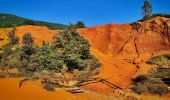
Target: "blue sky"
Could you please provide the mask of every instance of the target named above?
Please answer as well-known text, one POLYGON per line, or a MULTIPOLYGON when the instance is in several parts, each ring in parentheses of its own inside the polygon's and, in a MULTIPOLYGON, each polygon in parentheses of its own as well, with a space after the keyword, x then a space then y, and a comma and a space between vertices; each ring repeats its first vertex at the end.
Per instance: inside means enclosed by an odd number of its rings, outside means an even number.
MULTIPOLYGON (((142 17, 141 8, 142 5, 144 0, 0 0, 0 13, 4 13, 13 14, 27 18, 45 21, 58 23, 67 24, 71 22, 74 23, 80 20, 84 21, 87 26, 92 26, 105 24, 112 23, 126 23, 135 21, 141 18, 142 17)), ((170 14, 170 0, 149 0, 149 1, 153 6, 153 12, 156 13, 163 13, 170 14)))

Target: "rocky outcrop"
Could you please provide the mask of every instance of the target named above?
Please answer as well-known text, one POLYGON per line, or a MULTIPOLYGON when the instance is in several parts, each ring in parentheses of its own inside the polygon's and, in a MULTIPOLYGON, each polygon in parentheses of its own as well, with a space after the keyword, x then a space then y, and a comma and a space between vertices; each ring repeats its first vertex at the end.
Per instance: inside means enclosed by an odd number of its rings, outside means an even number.
MULTIPOLYGON (((170 19, 161 17, 156 17, 156 18, 143 22, 139 22, 127 24, 111 24, 100 26, 91 27, 77 30, 82 36, 88 39, 91 45, 91 53, 97 57, 102 64, 101 70, 99 75, 98 76, 122 88, 126 88, 131 84, 131 80, 136 74, 141 73, 147 73, 149 66, 144 62, 146 61, 151 57, 158 54, 170 51, 170 19)), ((41 26, 20 26, 22 27, 17 27, 16 33, 19 37, 21 42, 22 41, 22 37, 25 33, 30 32, 35 38, 35 42, 40 45, 41 45, 42 41, 46 41, 51 42, 53 36, 59 31, 49 30, 48 28, 41 26)), ((97 91, 95 90, 106 92, 112 92, 111 88, 101 83, 97 83, 95 84, 91 84, 86 87, 87 88, 91 89, 97 91)), ((0 29, 1 36, 0 37, 1 41, 0 42, 0 47, 8 43, 7 33, 13 29, 7 28, 2 28, 4 29, 0 29)))
MULTIPOLYGON (((103 64, 101 72, 99 75, 100 76, 104 78, 108 78, 109 81, 122 87, 127 87, 130 83, 130 79, 131 81, 132 77, 139 73, 146 73, 149 68, 149 65, 145 64, 145 60, 146 61, 151 57, 157 54, 164 52, 169 52, 170 50, 170 19, 161 17, 156 17, 156 18, 143 22, 138 22, 127 24, 111 24, 100 26, 86 28, 82 29, 78 29, 78 32, 83 36, 89 40, 91 45, 92 45, 92 49, 91 51, 102 63, 103 64)), ((96 84, 95 86, 91 86, 91 87, 95 87, 96 90, 97 86, 96 84)))
POLYGON ((138 55, 145 53, 155 53, 162 50, 169 50, 170 48, 170 30, 169 23, 170 19, 160 17, 156 17, 156 18, 149 20, 145 22, 137 22, 129 24, 111 24, 102 26, 92 27, 84 29, 79 29, 78 32, 79 32, 90 41, 91 45, 105 54, 111 54, 114 56, 118 54, 123 54, 123 56, 133 55, 137 54, 138 55))

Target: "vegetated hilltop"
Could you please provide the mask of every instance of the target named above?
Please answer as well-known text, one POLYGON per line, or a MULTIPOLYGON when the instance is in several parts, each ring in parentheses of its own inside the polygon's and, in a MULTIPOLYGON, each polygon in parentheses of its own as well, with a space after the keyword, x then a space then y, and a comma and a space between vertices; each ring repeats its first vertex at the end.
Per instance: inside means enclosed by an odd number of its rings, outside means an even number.
POLYGON ((63 30, 61 29, 66 29, 67 27, 67 25, 66 25, 55 23, 46 22, 42 21, 38 21, 25 18, 10 14, 0 14, 0 23, 1 21, 0 26, 0 28, 4 28, 17 26, 28 25, 42 26, 46 26, 50 29, 55 30, 59 29, 63 30))
MULTIPOLYGON (((170 38, 169 34, 170 30, 170 20, 169 18, 161 17, 155 17, 155 18, 142 22, 131 23, 127 24, 111 24, 100 26, 86 28, 78 29, 78 32, 83 36, 88 39, 92 47, 91 48, 91 53, 99 59, 102 64, 101 72, 98 76, 122 88, 124 88, 128 87, 131 83, 132 78, 136 75, 140 73, 145 73, 148 71, 149 67, 145 62, 153 56, 161 53, 168 52, 170 49, 170 38)), ((41 44, 41 41, 51 41, 53 36, 55 35, 56 31, 49 30, 48 28, 40 26, 22 26, 16 28, 16 35, 20 37, 20 41, 24 33, 30 32, 35 38, 35 43, 41 44)), ((86 88, 99 91, 107 92, 111 92, 112 90, 110 87, 105 84, 99 83, 93 83, 95 84, 90 84, 86 86, 86 88)), ((7 35, 6 37, 7 33, 12 29, 8 28, 1 28, 0 31, 1 35, 1 39, 0 44, 4 45, 8 40, 7 35)))

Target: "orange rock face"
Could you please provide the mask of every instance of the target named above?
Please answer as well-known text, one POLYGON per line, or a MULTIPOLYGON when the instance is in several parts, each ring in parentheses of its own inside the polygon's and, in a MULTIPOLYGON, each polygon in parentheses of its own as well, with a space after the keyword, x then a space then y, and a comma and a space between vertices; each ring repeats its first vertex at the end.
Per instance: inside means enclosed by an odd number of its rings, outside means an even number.
MULTIPOLYGON (((156 17, 156 18, 144 22, 140 22, 129 24, 111 24, 100 26, 86 28, 77 30, 82 36, 89 40, 89 41, 91 45, 91 53, 98 58, 101 63, 102 63, 101 70, 100 74, 96 77, 100 77, 122 88, 127 88, 131 83, 131 79, 137 74, 147 73, 149 66, 144 62, 146 61, 153 56, 162 53, 166 53, 170 51, 170 19, 160 17, 156 17)), ((52 41, 52 37, 59 31, 49 30, 48 28, 41 26, 20 26, 22 27, 17 27, 16 33, 20 38, 21 41, 23 39, 21 38, 24 34, 25 33, 30 32, 35 38, 35 42, 40 45, 43 41, 53 42, 52 41)), ((90 84, 86 86, 85 87, 92 90, 110 93, 112 92, 112 90, 108 85, 100 83, 95 83, 97 84, 90 84)), ((7 33, 9 31, 13 29, 7 29, 3 28, 5 29, 0 29, 0 32, 4 34, 0 37, 1 38, 5 39, 0 41, 0 47, 8 42, 7 33)))
MULTIPOLYGON (((28 25, 30 26, 21 26, 16 28, 16 35, 19 37, 20 41, 21 42, 22 42, 22 38, 25 33, 30 33, 34 36, 32 37, 35 37, 35 42, 36 44, 41 45, 43 40, 44 41, 52 42, 52 39, 55 34, 59 32, 58 31, 50 30, 46 27, 44 26, 34 26, 28 25)), ((0 46, 4 45, 4 44, 8 43, 9 40, 8 39, 7 35, 9 31, 13 30, 13 28, 1 28, 0 30, 1 34, 4 34, 0 37, 4 39, 5 40, 0 41, 0 46)))
MULTIPOLYGON (((103 64, 99 76, 104 78, 113 83, 123 88, 125 88, 129 86, 131 82, 131 79, 137 74, 142 74, 147 73, 148 69, 149 69, 149 65, 145 64, 145 60, 146 61, 150 58, 156 54, 158 54, 161 52, 169 51, 170 49, 170 28, 169 23, 170 25, 170 19, 160 17, 156 17, 156 18, 149 20, 145 22, 141 22, 129 24, 112 24, 101 26, 91 27, 82 29, 78 29, 78 32, 87 39, 89 40, 92 47, 91 51, 100 61, 103 64)), ((107 86, 102 86, 104 85, 97 86, 97 84, 92 85, 92 84, 86 87, 89 88, 101 90, 106 92, 110 91, 107 86)))

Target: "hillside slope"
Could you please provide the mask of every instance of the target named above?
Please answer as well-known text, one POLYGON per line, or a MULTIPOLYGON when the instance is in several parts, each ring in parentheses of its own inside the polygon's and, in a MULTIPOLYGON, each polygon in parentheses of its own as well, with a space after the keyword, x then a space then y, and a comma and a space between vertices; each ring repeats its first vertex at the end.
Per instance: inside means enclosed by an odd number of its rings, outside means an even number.
MULTIPOLYGON (((98 77, 101 77, 114 84, 118 86, 123 88, 127 88, 131 83, 132 78, 137 74, 146 73, 150 67, 144 62, 146 61, 153 56, 163 53, 165 53, 170 52, 170 19, 168 18, 160 17, 156 17, 156 18, 148 20, 144 22, 133 23, 129 24, 112 24, 100 26, 85 28, 76 30, 81 34, 81 35, 88 39, 91 45, 91 50, 92 54, 96 56, 100 61, 102 64, 101 71, 98 77)), ((53 36, 59 31, 50 30, 46 27, 38 26, 20 26, 22 27, 17 27, 16 34, 20 37, 20 41, 24 33, 31 32, 36 39, 35 40, 36 44, 41 44, 42 41, 51 41, 53 36)), ((112 90, 108 85, 100 83, 93 83, 95 84, 90 84, 86 86, 85 87, 92 90, 106 92, 112 92, 112 90)), ((7 43, 8 42, 7 33, 13 28, 1 28, 0 31, 1 40, 0 42, 1 46, 7 43)))
MULTIPOLYGON (((166 53, 170 51, 170 19, 162 17, 156 17, 156 18, 143 22, 134 23, 128 24, 112 24, 106 25, 87 28, 83 29, 79 29, 78 32, 83 36, 89 40, 92 46, 92 53, 101 61, 103 65, 100 73, 99 76, 104 78, 113 83, 121 87, 125 88, 130 85, 131 81, 131 80, 135 75, 143 73, 147 73, 147 72, 150 67, 144 62, 146 61, 151 57, 158 54, 162 53, 166 53)), ((101 86, 97 86, 97 84, 92 85, 88 86, 88 88, 96 89, 104 91, 108 91, 109 87, 105 86, 104 85, 102 90, 101 86)))
POLYGON ((67 25, 66 25, 55 23, 46 22, 42 21, 38 21, 25 18, 10 14, 0 14, 0 27, 3 28, 8 27, 12 27, 11 25, 15 24, 17 26, 28 25, 32 24, 36 26, 46 26, 50 29, 54 30, 59 29, 66 29, 67 27, 67 25))

